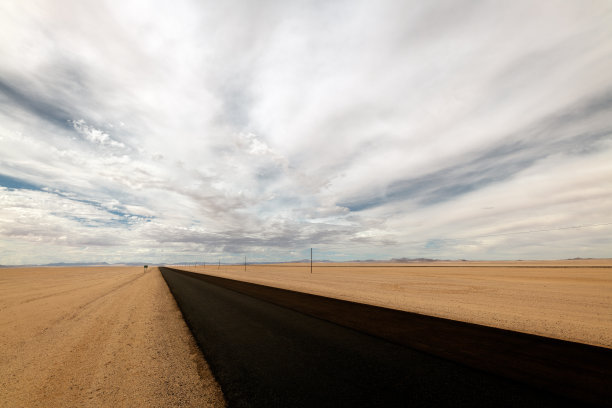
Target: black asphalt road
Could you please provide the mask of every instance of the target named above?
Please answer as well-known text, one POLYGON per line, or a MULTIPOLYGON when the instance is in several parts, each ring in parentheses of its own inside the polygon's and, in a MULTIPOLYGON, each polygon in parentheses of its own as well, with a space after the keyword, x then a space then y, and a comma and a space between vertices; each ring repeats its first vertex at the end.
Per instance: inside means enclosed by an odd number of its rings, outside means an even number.
POLYGON ((577 404, 538 390, 475 370, 281 307, 162 267, 163 275, 224 393, 230 407, 519 407, 544 407, 577 406, 577 404))

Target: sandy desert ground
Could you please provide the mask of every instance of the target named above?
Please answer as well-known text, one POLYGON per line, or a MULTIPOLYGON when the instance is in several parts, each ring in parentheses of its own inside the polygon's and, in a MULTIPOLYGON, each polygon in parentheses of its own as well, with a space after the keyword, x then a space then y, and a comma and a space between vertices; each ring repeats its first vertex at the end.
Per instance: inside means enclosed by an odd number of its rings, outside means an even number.
MULTIPOLYGON (((90 267, 86 268, 44 268, 0 269, 0 406, 224 406, 223 396, 199 351, 164 281, 155 267, 143 274, 141 267, 90 267)), ((307 264, 248 265, 246 272, 243 265, 194 267, 184 269, 284 288, 564 339, 612 348, 612 260, 555 262, 474 262, 410 264, 315 264, 313 275, 307 264)))
POLYGON ((54 268, 0 269, 0 399, 0 407, 52 407, 149 406, 153 407, 188 406, 225 406, 223 396, 184 322, 175 302, 157 268, 151 268, 145 275, 140 267, 93 267, 89 268, 54 268))
POLYGON ((183 268, 182 269, 348 300, 464 321, 588 344, 612 348, 612 260, 572 260, 568 261, 460 262, 367 264, 341 264, 315 263, 312 276, 308 264, 248 265, 245 273, 243 265, 213 265, 183 268))

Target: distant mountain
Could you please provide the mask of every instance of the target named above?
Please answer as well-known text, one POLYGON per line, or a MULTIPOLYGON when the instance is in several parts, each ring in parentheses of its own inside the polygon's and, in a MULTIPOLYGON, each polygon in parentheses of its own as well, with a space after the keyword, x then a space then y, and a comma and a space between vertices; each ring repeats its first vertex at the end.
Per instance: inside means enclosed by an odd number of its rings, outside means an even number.
MULTIPOLYGON (((384 259, 371 259, 359 260, 361 259, 342 261, 326 260, 322 260, 314 259, 313 261, 317 263, 349 263, 353 262, 374 263, 387 263, 391 262, 402 263, 406 263, 413 262, 417 263, 426 262, 434 262, 441 261, 437 259, 423 258, 407 258, 395 258, 383 260, 384 259)), ((309 263, 311 259, 307 259, 295 260, 288 261, 274 262, 252 262, 255 263, 271 264, 276 263, 309 263)))
POLYGON ((52 263, 41 265, 39 266, 90 266, 97 265, 95 266, 104 265, 110 265, 106 262, 99 262, 79 263, 72 263, 60 262, 58 263, 52 263))
POLYGON ((39 264, 9 265, 0 265, 0 268, 15 268, 38 267, 62 267, 85 266, 117 266, 121 265, 130 266, 155 265, 154 263, 140 262, 132 262, 116 263, 112 264, 107 262, 76 262, 72 263, 62 262, 57 263, 39 264))
POLYGON ((419 262, 431 262, 440 261, 436 259, 424 258, 407 258, 403 257, 401 258, 393 258, 389 261, 394 262, 402 263, 419 262))

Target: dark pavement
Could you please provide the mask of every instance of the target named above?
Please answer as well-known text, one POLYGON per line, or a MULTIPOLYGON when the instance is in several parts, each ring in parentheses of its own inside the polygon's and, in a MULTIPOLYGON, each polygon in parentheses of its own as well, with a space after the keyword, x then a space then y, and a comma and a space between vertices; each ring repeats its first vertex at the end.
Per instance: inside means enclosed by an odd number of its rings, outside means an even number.
POLYGON ((544 407, 577 406, 577 402, 571 402, 539 390, 476 370, 331 323, 308 316, 186 275, 166 268, 160 268, 214 374, 221 386, 230 407, 514 407, 544 407))

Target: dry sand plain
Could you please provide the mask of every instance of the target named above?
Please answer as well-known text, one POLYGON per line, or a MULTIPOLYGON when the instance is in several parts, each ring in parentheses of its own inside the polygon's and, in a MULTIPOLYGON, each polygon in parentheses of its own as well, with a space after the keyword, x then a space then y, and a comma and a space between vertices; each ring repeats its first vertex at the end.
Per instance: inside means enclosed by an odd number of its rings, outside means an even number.
POLYGON ((315 264, 312 276, 308 264, 248 265, 245 273, 243 265, 227 266, 208 265, 182 269, 288 289, 485 325, 605 347, 612 348, 612 260, 573 260, 569 261, 509 262, 443 262, 416 264, 367 264, 315 264))
POLYGON ((141 267, 92 267, 88 268, 54 268, 0 269, 0 406, 12 407, 113 406, 144 406, 159 407, 182 406, 224 406, 223 396, 184 322, 175 302, 157 268, 151 268, 145 275, 141 267))

